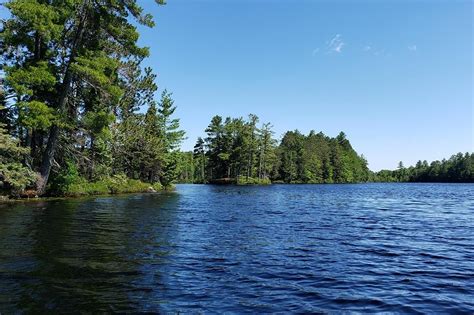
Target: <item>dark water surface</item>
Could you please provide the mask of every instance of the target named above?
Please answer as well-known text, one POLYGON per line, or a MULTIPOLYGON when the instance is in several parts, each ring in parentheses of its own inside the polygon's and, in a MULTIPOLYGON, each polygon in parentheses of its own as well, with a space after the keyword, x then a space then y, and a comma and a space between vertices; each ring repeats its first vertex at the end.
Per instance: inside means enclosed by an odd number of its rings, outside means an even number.
POLYGON ((223 312, 335 312, 343 310, 360 312, 445 313, 474 313, 474 184, 362 184, 358 185, 277 185, 265 187, 234 187, 191 185, 178 185, 176 193, 153 195, 137 195, 0 205, 0 312, 7 313, 19 310, 30 312, 75 312, 82 310, 97 312, 223 312))

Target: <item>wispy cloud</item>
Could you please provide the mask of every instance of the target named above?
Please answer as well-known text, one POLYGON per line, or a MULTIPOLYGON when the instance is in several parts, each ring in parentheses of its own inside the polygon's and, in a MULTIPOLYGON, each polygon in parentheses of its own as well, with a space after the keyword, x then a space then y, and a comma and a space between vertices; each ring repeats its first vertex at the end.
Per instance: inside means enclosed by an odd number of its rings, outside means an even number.
POLYGON ((318 55, 318 53, 320 50, 319 46, 318 48, 315 48, 312 52, 312 56, 315 56, 317 53, 318 55))
POLYGON ((345 46, 345 41, 344 43, 340 34, 336 34, 331 40, 327 42, 327 48, 328 52, 341 53, 344 46, 345 46))
POLYGON ((411 51, 417 51, 417 45, 410 45, 409 47, 408 45, 408 50, 411 51))
POLYGON ((382 57, 383 56, 387 57, 392 55, 383 48, 381 48, 376 45, 371 44, 367 44, 364 46, 362 46, 362 50, 364 53, 378 57, 382 57))

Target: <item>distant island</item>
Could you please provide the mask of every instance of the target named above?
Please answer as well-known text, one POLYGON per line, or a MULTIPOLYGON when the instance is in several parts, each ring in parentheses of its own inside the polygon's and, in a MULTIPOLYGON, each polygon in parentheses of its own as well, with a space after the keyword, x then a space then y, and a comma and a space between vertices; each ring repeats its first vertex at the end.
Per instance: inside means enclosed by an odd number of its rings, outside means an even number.
POLYGON ((306 136, 297 130, 286 132, 280 141, 276 140, 270 123, 259 124, 259 117, 250 113, 248 119, 214 116, 206 130, 207 138, 198 138, 193 152, 181 152, 178 181, 185 183, 238 184, 255 184, 286 183, 296 184, 382 182, 474 182, 474 153, 459 153, 446 160, 432 162, 420 161, 415 165, 407 168, 400 162, 397 170, 384 170, 377 172, 370 171, 364 156, 357 153, 353 148, 345 133, 341 132, 335 137, 330 137, 321 132, 312 131, 306 136))

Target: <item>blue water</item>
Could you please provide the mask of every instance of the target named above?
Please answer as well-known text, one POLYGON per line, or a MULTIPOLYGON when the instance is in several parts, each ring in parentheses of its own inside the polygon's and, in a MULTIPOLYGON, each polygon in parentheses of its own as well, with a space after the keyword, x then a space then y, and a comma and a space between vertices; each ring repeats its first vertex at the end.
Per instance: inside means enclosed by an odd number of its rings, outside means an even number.
POLYGON ((327 312, 474 313, 474 184, 361 184, 357 185, 277 185, 262 187, 179 185, 175 193, 135 195, 0 205, 0 312, 103 312, 210 312, 214 313, 327 312))

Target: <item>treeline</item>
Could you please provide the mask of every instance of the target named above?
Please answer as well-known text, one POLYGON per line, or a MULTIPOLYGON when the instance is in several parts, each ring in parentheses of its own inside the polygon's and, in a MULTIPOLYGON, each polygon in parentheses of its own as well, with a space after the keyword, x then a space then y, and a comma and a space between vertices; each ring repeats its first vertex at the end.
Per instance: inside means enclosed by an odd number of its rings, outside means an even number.
POLYGON ((179 121, 172 117, 175 109, 170 93, 164 91, 159 102, 155 102, 157 87, 152 69, 142 67, 142 62, 149 54, 148 49, 137 45, 139 35, 135 23, 150 27, 154 25, 152 17, 144 12, 135 0, 85 0, 51 1, 10 0, 2 5, 9 10, 11 17, 2 21, 0 32, 1 81, 0 107, 0 189, 9 194, 22 194, 27 189, 32 195, 55 194, 84 194, 144 190, 151 186, 169 185, 177 176, 178 146, 185 133, 179 129, 179 121))
POLYGON ((449 182, 472 183, 474 182, 474 153, 459 153, 446 160, 445 158, 441 161, 434 161, 429 164, 427 161, 418 161, 415 166, 411 166, 407 168, 400 162, 397 170, 383 170, 374 174, 373 181, 388 182, 449 182))
POLYGON ((259 117, 249 114, 248 119, 214 116, 205 131, 207 135, 204 139, 198 138, 193 152, 182 153, 179 165, 179 178, 182 182, 211 183, 215 182, 260 183, 268 183, 278 181, 289 183, 345 183, 364 182, 369 180, 370 174, 365 158, 357 154, 343 132, 334 138, 312 131, 308 135, 304 135, 297 131, 287 131, 279 143, 274 137, 271 123, 259 124, 259 117))

